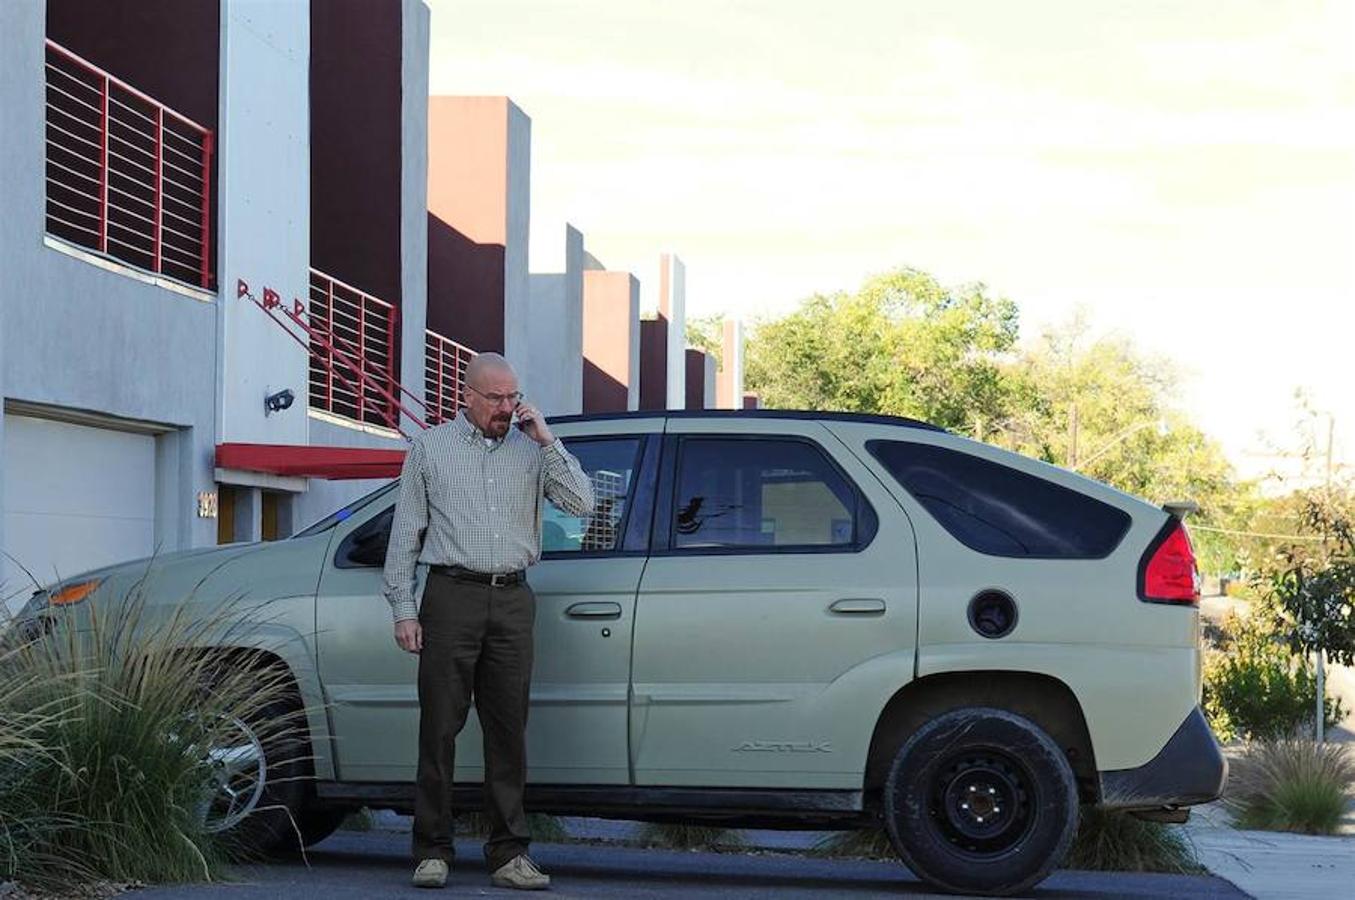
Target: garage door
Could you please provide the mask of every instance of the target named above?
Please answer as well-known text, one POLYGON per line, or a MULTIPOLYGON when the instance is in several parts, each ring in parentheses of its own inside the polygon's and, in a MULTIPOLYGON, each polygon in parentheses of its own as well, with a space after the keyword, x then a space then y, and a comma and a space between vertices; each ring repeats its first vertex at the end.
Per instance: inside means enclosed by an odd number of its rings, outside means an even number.
MULTIPOLYGON (((97 566, 151 555, 154 541, 155 440, 152 436, 11 415, 4 421, 4 549, 45 584, 97 566)), ((26 575, 6 558, 6 597, 32 591, 26 575)))

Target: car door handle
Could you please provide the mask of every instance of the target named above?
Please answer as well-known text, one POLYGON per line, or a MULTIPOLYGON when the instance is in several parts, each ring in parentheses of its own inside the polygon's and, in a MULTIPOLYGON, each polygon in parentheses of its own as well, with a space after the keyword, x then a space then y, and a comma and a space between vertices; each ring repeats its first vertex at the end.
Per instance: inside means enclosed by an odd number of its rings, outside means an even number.
POLYGON ((886 605, 884 600, 876 598, 845 598, 835 602, 829 607, 832 613, 840 615, 880 615, 886 611, 886 605))
POLYGON ((622 606, 615 602, 580 602, 571 605, 566 610, 566 615, 571 618, 590 619, 619 619, 622 614, 622 606))

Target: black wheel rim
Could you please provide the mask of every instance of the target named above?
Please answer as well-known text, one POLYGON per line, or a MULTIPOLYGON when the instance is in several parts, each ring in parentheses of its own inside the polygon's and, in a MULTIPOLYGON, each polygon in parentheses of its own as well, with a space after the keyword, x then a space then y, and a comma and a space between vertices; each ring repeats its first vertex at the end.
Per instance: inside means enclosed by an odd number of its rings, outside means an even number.
POLYGON ((935 767, 928 798, 928 813, 930 821, 941 837, 961 853, 978 858, 999 857, 1019 844, 1033 828, 1038 807, 1035 782, 1027 767, 1012 755, 1000 750, 970 748, 947 756, 935 767))

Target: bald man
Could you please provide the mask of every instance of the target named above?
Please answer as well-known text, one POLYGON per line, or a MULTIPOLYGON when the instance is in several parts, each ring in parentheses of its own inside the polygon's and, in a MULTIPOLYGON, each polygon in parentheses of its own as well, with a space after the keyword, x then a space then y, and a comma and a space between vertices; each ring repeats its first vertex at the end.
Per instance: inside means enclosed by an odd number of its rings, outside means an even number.
POLYGON ((470 362, 465 375, 465 408, 451 421, 413 437, 404 463, 385 566, 385 594, 393 610, 395 643, 403 650, 418 655, 419 745, 413 839, 416 887, 443 887, 453 860, 451 792, 453 784, 455 742, 474 699, 484 738, 484 806, 492 830, 483 850, 494 886, 544 890, 551 882, 527 854, 529 836, 523 802, 526 777, 525 735, 533 657, 534 596, 525 578, 527 568, 539 559, 543 498, 572 515, 591 516, 594 499, 590 480, 534 407, 524 402, 514 370, 502 356, 485 352, 470 362), (414 597, 415 567, 420 561, 431 566, 421 604, 414 597))

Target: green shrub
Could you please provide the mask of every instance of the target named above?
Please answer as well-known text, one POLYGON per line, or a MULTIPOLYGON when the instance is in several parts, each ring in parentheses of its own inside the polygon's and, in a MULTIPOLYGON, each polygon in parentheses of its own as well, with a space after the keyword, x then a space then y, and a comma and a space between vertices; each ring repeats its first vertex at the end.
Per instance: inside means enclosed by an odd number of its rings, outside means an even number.
MULTIPOLYGON (((228 853, 227 837, 210 831, 205 805, 217 782, 206 748, 223 745, 239 724, 282 696, 290 684, 246 653, 229 670, 204 655, 186 652, 182 648, 214 642, 210 636, 248 627, 246 614, 224 611, 205 619, 191 620, 177 607, 148 607, 136 589, 122 602, 95 593, 77 609, 60 610, 47 637, 11 649, 0 658, 0 726, 6 750, 0 753, 0 879, 40 888, 60 887, 77 881, 174 882, 216 878, 228 853)), ((292 722, 276 721, 257 727, 271 734, 294 726, 292 722)))
POLYGON ((1233 764, 1224 800, 1234 816, 1239 828, 1322 834, 1336 834, 1351 802, 1351 788, 1355 775, 1355 759, 1344 744, 1297 740, 1274 740, 1253 742, 1233 764))
POLYGON ((1076 837, 1063 863, 1064 868, 1087 870, 1198 874, 1204 871, 1184 831, 1176 826, 1143 820, 1123 811, 1093 806, 1083 806, 1076 837))
MULTIPOLYGON (((1311 728, 1316 700, 1316 680, 1312 666, 1303 658, 1292 654, 1271 630, 1263 616, 1229 614, 1222 624, 1217 647, 1205 651, 1203 707, 1212 727, 1221 740, 1260 739, 1290 736, 1311 728)), ((1327 697, 1325 703, 1327 725, 1335 725, 1345 716, 1339 699, 1327 697)))

